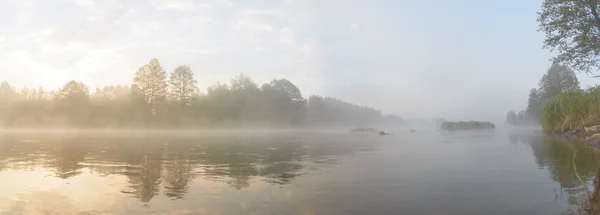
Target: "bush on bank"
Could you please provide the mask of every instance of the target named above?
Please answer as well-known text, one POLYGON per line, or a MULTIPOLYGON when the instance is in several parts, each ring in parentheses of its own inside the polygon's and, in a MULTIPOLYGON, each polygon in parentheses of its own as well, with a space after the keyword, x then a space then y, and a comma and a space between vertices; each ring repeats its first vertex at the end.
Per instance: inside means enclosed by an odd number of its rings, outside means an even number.
POLYGON ((542 108, 542 115, 541 119, 543 128, 545 131, 556 132, 565 132, 571 130, 579 129, 585 126, 600 124, 600 87, 593 87, 586 90, 568 90, 554 97, 544 104, 542 108))

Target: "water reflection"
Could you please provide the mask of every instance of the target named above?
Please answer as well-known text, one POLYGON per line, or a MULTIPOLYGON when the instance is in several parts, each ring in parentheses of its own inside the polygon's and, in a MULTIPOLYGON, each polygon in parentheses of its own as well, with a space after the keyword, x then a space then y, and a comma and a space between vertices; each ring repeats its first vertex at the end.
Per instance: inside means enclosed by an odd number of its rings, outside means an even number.
POLYGON ((121 176, 126 177, 127 185, 120 188, 120 193, 134 197, 143 202, 148 202, 160 195, 176 200, 185 198, 190 189, 190 185, 197 179, 223 183, 238 190, 246 189, 258 181, 275 186, 282 186, 310 171, 314 171, 337 162, 339 157, 361 151, 373 150, 376 144, 364 138, 350 137, 346 142, 324 136, 312 138, 300 135, 282 138, 275 135, 232 135, 224 136, 216 135, 200 137, 196 135, 170 136, 130 136, 80 135, 31 135, 5 134, 0 137, 0 171, 21 170, 50 172, 52 178, 69 179, 80 175, 121 176))
POLYGON ((539 168, 548 170, 550 178, 559 184, 560 190, 556 191, 557 197, 566 194, 566 201, 575 208, 580 207, 584 197, 592 187, 592 183, 598 169, 598 162, 600 158, 597 150, 586 145, 584 141, 580 140, 568 140, 558 137, 544 135, 540 132, 523 131, 519 132, 513 132, 509 134, 509 141, 514 144, 529 144, 535 157, 535 161, 539 168))

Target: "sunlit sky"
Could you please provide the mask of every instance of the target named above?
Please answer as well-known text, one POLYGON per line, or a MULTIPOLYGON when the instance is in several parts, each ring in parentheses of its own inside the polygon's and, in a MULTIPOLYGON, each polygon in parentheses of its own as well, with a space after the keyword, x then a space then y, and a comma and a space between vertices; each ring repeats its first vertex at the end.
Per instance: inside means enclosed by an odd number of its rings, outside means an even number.
MULTIPOLYGON (((536 18, 542 1, 420 0, 265 0, 245 1, 221 0, 0 0, 0 80, 6 80, 18 87, 33 87, 58 88, 70 79, 82 81, 92 87, 115 84, 129 84, 137 68, 156 56, 168 71, 182 64, 189 65, 195 73, 200 88, 204 89, 218 81, 225 82, 237 74, 245 73, 261 84, 275 78, 287 78, 297 85, 305 96, 316 94, 337 97, 347 101, 367 105, 408 118, 443 117, 450 119, 503 119, 506 111, 525 108, 528 93, 549 66, 552 53, 542 48, 543 33, 539 32, 536 18)), ((594 85, 600 81, 579 72, 581 86, 594 85)))

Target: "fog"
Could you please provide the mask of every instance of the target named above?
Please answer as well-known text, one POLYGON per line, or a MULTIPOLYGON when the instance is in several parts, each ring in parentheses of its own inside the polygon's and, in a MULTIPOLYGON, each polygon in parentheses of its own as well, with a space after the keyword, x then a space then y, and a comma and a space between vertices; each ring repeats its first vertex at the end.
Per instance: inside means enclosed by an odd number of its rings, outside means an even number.
MULTIPOLYGON (((298 88, 307 103, 311 95, 336 98, 346 103, 369 107, 382 115, 369 120, 349 120, 342 123, 311 123, 312 126, 342 124, 349 126, 390 124, 381 119, 387 115, 395 115, 407 120, 431 122, 435 117, 450 120, 488 120, 502 123, 508 110, 520 111, 526 107, 529 90, 536 87, 540 78, 550 66, 551 51, 542 49, 543 33, 537 32, 536 13, 539 9, 539 2, 506 1, 486 2, 472 0, 458 1, 341 1, 292 0, 249 2, 222 0, 197 1, 187 0, 157 0, 113 1, 79 0, 50 1, 32 0, 18 1, 0 0, 0 50, 0 81, 5 80, 11 85, 3 90, 22 93, 21 88, 44 89, 46 94, 19 96, 17 100, 29 100, 27 104, 11 105, 12 110, 28 117, 3 122, 4 127, 30 127, 34 126, 72 127, 74 119, 83 120, 87 126, 118 128, 139 126, 141 117, 123 120, 140 112, 135 109, 124 110, 119 104, 111 111, 75 113, 79 108, 58 113, 54 102, 57 93, 72 79, 87 86, 92 106, 99 108, 101 94, 95 89, 107 86, 131 86, 136 72, 154 58, 158 59, 167 76, 180 65, 187 65, 193 73, 199 95, 210 96, 208 88, 218 83, 234 84, 230 81, 242 73, 251 79, 259 88, 275 79, 288 80, 298 88), (34 110, 26 107, 48 107, 34 110)), ((298 125, 305 118, 289 119, 285 111, 276 119, 259 118, 272 110, 261 106, 261 113, 242 113, 255 125, 298 125)), ((214 125, 228 120, 197 117, 195 121, 173 120, 166 127, 175 124, 214 125)), ((202 100, 204 111, 194 116, 213 116, 218 107, 208 107, 215 102, 202 100)), ((578 73, 582 87, 594 84, 597 80, 578 73)), ((338 119, 350 116, 361 118, 360 114, 351 112, 338 119)), ((228 126, 238 125, 239 115, 228 126)), ((173 115, 164 115, 165 119, 173 119, 173 115)), ((111 99, 117 97, 113 88, 111 99)), ((161 110, 170 113, 174 110, 161 110)), ((156 111, 151 107, 147 111, 156 111)))

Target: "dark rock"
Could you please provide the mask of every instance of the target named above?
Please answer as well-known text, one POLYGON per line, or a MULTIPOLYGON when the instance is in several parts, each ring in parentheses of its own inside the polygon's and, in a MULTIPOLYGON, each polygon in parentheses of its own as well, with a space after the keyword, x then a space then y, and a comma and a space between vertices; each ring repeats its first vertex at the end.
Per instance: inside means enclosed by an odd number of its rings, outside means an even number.
POLYGON ((564 131, 563 136, 568 137, 573 137, 575 134, 576 133, 572 131, 568 131, 566 132, 565 133, 564 131))
POLYGON ((594 134, 586 138, 586 142, 590 145, 597 147, 600 147, 600 133, 595 133, 597 134, 594 134))
POLYGON ((409 132, 416 132, 416 130, 414 129, 410 129, 409 132))
POLYGON ((379 135, 388 135, 390 134, 383 132, 385 131, 381 131, 380 130, 379 135))
POLYGON ((350 132, 378 132, 380 131, 374 128, 368 128, 358 127, 360 128, 355 128, 350 130, 350 132))

